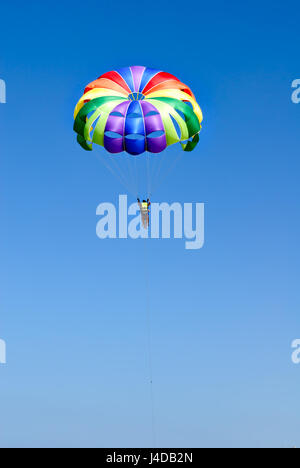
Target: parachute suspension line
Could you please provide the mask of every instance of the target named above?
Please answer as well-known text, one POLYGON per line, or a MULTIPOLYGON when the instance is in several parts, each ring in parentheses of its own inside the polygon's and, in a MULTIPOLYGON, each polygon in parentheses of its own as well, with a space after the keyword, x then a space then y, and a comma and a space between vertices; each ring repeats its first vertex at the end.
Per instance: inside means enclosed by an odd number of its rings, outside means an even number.
POLYGON ((137 157, 135 157, 134 160, 134 169, 135 173, 136 189, 136 197, 140 196, 139 195, 139 174, 137 166, 137 157))
POLYGON ((130 192, 126 182, 121 175, 118 172, 116 168, 115 171, 107 161, 104 160, 106 159, 99 154, 96 155, 96 156, 106 168, 107 169, 109 170, 114 177, 118 179, 121 184, 122 185, 130 192))
POLYGON ((147 169, 146 167, 147 175, 147 195, 149 199, 151 196, 151 179, 150 162, 150 158, 149 154, 146 154, 146 159, 147 169))
POLYGON ((135 170, 135 164, 136 156, 133 156, 134 160, 134 162, 132 161, 130 161, 130 169, 132 177, 133 185, 133 189, 136 195, 137 191, 137 180, 135 170))
POLYGON ((112 175, 119 180, 119 181, 123 186, 124 184, 124 182, 121 177, 116 170, 113 169, 110 164, 108 164, 105 160, 105 158, 98 154, 96 154, 97 159, 105 166, 107 170, 109 170, 112 175))
POLYGON ((152 160, 153 160, 153 164, 152 169, 153 178, 152 179, 155 184, 156 178, 155 178, 158 173, 159 169, 159 165, 160 166, 162 162, 161 159, 164 156, 161 154, 156 154, 152 160))
POLYGON ((124 186, 134 197, 135 195, 135 189, 134 176, 132 175, 131 162, 128 155, 123 155, 118 158, 112 158, 112 160, 115 165, 115 167, 119 170, 120 176, 122 177, 124 186), (125 157, 126 161, 123 161, 125 157), (127 166, 127 171, 126 169, 127 166))
POLYGON ((130 183, 130 187, 131 186, 133 191, 135 191, 135 181, 134 174, 132 169, 132 165, 130 159, 134 156, 129 156, 126 154, 125 153, 124 157, 126 160, 127 169, 128 173, 128 179, 130 183))
POLYGON ((121 158, 123 157, 123 155, 121 156, 111 156, 109 160, 113 162, 112 163, 115 167, 123 181, 123 184, 130 193, 132 193, 132 189, 128 176, 126 175, 126 171, 124 171, 124 166, 122 170, 122 168, 121 164, 125 163, 124 162, 121 158))
MULTIPOLYGON (((106 161, 108 168, 110 167, 115 171, 118 176, 119 180, 121 180, 122 185, 126 187, 128 191, 128 185, 126 179, 122 173, 122 172, 114 156, 109 156, 107 161, 106 161)), ((105 160, 104 157, 103 160, 105 160)))
POLYGON ((151 423, 153 448, 157 447, 156 446, 156 430, 155 409, 155 405, 153 385, 153 374, 152 351, 152 334, 151 319, 150 296, 150 289, 149 266, 149 259, 147 249, 147 239, 144 240, 145 248, 145 272, 146 294, 146 315, 147 337, 147 350, 148 370, 149 374, 150 394, 151 416, 151 423))
MULTIPOLYGON (((157 181, 157 186, 159 183, 159 178, 163 165, 163 164, 167 157, 166 154, 167 152, 166 149, 160 157, 160 160, 154 176, 154 180, 157 181)), ((156 190, 156 185, 155 188, 156 190)))
POLYGON ((157 178, 157 183, 155 187, 155 191, 156 190, 161 187, 161 186, 167 178, 172 171, 173 171, 175 167, 182 158, 185 152, 181 151, 173 163, 163 175, 163 177, 161 181, 160 182, 157 178))

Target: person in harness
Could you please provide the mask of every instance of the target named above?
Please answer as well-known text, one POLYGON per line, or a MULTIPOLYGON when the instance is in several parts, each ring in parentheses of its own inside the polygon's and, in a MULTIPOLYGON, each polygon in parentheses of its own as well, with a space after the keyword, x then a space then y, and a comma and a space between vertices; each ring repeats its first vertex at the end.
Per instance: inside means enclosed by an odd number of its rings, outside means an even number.
POLYGON ((139 198, 137 199, 140 210, 142 223, 144 228, 147 229, 148 229, 150 220, 150 207, 151 203, 148 197, 147 201, 143 199, 142 203, 139 198))

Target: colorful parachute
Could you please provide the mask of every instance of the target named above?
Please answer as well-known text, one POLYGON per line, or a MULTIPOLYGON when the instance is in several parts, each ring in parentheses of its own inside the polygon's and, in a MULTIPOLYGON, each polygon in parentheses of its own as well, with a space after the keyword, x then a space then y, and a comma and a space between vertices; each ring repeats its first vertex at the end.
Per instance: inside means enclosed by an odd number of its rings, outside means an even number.
POLYGON ((105 73, 87 86, 83 95, 76 106, 74 116, 75 120, 74 129, 77 134, 77 140, 84 149, 91 150, 93 143, 103 146, 109 153, 118 153, 125 151, 132 155, 138 155, 146 151, 152 153, 160 153, 168 146, 180 141, 184 151, 192 151, 199 141, 199 133, 201 129, 202 113, 190 88, 181 82, 173 75, 157 70, 140 66, 132 66, 105 73))

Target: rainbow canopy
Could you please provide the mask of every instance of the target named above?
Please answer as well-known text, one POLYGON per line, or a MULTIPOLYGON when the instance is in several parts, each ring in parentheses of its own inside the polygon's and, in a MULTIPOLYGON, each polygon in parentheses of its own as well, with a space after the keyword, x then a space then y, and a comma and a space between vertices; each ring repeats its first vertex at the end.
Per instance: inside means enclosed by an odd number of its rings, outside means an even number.
POLYGON ((146 151, 153 153, 159 153, 168 146, 181 141, 184 151, 191 151, 198 144, 203 116, 200 108, 190 88, 181 82, 173 75, 157 70, 140 66, 132 66, 105 73, 87 86, 75 109, 74 118, 75 118, 74 129, 77 134, 78 141, 84 149, 91 150, 93 143, 103 146, 109 153, 118 153, 125 151, 133 155, 138 155, 146 151))

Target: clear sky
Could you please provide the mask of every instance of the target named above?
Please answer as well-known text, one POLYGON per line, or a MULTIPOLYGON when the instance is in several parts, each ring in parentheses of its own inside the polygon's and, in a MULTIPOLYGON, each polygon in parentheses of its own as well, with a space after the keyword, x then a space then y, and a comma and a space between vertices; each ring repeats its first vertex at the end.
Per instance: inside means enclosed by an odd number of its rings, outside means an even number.
MULTIPOLYGON (((300 444, 300 367, 291 363, 291 341, 300 337, 299 256, 300 223, 299 218, 299 140, 300 106, 291 102, 291 82, 299 77, 299 2, 265 1, 240 2, 168 1, 135 2, 55 1, 6 2, 1 5, 1 43, 0 76, 7 84, 7 104, 0 104, 1 158, 1 254, 0 337, 7 342, 7 365, 0 367, 0 447, 147 447, 152 445, 148 374, 146 363, 145 278, 144 243, 151 258, 149 263, 153 341, 153 375, 157 445, 163 447, 288 447, 300 444), (115 202, 124 189, 102 166, 95 154, 82 151, 73 132, 73 109, 86 84, 107 71, 130 65, 143 65, 171 72, 192 88, 205 116, 199 145, 192 154, 185 155, 153 201, 205 202, 205 247, 199 251, 186 251, 182 240, 100 240, 95 235, 97 205, 104 201, 115 202)), ((168 149, 171 159, 180 153, 180 146, 168 149)))

